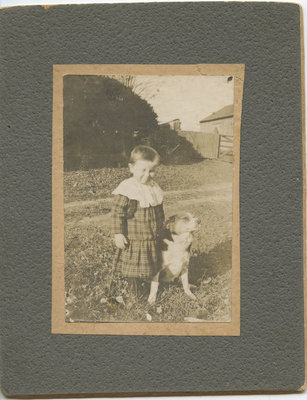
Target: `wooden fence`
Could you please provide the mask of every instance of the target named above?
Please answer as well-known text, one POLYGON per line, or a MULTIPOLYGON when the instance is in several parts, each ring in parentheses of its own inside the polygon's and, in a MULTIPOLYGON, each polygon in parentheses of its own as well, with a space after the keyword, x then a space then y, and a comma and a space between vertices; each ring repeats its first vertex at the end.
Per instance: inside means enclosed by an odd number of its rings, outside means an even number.
POLYGON ((179 131, 178 133, 192 143, 194 147, 204 158, 213 159, 219 159, 231 162, 233 157, 233 136, 220 135, 215 133, 209 133, 190 131, 179 131))
POLYGON ((220 135, 219 155, 219 158, 225 161, 232 161, 233 159, 233 136, 224 135, 220 135))

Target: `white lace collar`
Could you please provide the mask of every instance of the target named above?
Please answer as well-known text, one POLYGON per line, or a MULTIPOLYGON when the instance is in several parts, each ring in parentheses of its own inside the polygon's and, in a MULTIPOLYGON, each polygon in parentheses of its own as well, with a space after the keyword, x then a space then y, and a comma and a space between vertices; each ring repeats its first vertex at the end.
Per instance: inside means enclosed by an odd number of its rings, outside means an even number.
POLYGON ((146 208, 150 206, 156 206, 162 203, 163 199, 163 192, 157 183, 152 180, 147 184, 142 184, 132 177, 121 182, 117 188, 111 194, 118 195, 122 195, 127 197, 131 200, 137 200, 140 204, 140 208, 146 208))

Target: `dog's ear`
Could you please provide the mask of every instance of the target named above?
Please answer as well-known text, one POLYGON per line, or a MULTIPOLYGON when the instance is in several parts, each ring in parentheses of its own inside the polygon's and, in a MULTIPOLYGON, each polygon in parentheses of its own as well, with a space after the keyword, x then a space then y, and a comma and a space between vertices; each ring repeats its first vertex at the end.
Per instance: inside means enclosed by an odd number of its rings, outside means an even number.
POLYGON ((174 216, 169 217, 165 223, 165 228, 171 232, 173 231, 173 226, 176 220, 176 215, 172 215, 174 216))

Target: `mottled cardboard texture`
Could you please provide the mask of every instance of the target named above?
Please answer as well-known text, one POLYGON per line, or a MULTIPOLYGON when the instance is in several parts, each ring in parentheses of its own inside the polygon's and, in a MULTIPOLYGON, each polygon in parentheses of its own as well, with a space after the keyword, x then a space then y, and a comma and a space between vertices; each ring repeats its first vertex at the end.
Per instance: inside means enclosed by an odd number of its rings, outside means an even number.
POLYGON ((306 105, 305 98, 305 63, 304 40, 303 17, 303 11, 301 6, 300 21, 301 58, 301 97, 302 105, 301 109, 302 113, 302 154, 303 176, 303 248, 304 290, 304 319, 305 341, 305 381, 303 385, 299 388, 299 391, 304 391, 307 386, 307 312, 306 314, 307 306, 307 262, 306 264, 307 256, 307 235, 306 214, 307 210, 306 197, 306 128, 305 109, 306 105))
POLYGON ((2 241, 4 249, 1 277, 1 388, 6 395, 109 393, 252 391, 293 391, 302 386, 304 382, 303 212, 301 67, 300 52, 300 10, 298 5, 282 3, 200 3, 129 4, 60 6, 45 9, 39 6, 2 9, 0 13, 1 78, 0 82, 1 106, 0 130, 2 135, 1 158, 3 162, 2 197, 2 241), (57 64, 209 64, 246 64, 241 132, 240 196, 241 333, 239 337, 180 337, 61 335, 51 335, 51 222, 52 65, 57 64))

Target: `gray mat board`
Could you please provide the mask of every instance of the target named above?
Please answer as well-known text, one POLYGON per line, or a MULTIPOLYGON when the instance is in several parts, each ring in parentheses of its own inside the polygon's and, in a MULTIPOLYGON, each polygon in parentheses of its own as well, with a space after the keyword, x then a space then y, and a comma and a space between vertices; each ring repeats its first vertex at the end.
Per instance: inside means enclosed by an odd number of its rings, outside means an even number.
POLYGON ((1 228, 4 253, 1 262, 1 381, 3 393, 10 394, 144 392, 256 390, 294 390, 304 383, 303 279, 302 256, 303 237, 302 214, 302 165, 299 7, 293 4, 261 3, 157 3, 149 4, 83 5, 50 7, 19 7, 0 10, 0 78, 1 186, 1 228), (241 240, 241 337, 130 337, 51 335, 51 197, 52 65, 57 64, 157 64, 246 63, 241 136, 240 208, 241 240))

